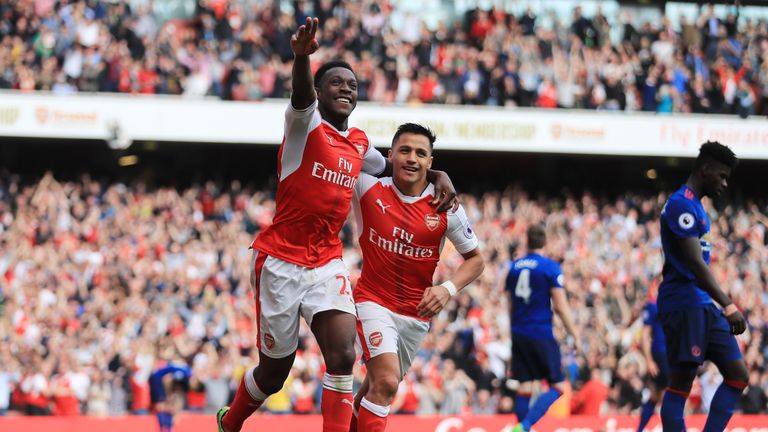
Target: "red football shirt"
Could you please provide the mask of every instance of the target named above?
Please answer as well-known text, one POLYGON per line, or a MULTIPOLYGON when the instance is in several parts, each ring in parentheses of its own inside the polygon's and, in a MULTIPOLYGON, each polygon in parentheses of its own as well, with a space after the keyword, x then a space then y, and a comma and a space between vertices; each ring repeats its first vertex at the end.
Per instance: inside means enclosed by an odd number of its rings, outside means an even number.
POLYGON ((392 178, 379 179, 363 174, 355 189, 354 203, 357 226, 360 231, 359 242, 363 257, 363 267, 361 276, 355 288, 354 297, 356 302, 372 301, 396 313, 429 321, 417 316, 417 307, 421 300, 425 289, 433 285, 433 277, 445 238, 449 239, 460 253, 467 253, 478 247, 478 241, 461 206, 456 212, 438 213, 430 203, 434 193, 434 187, 431 183, 419 197, 404 196, 392 182, 392 178))
POLYGON ((252 244, 252 248, 285 261, 309 268, 315 268, 343 255, 339 233, 349 212, 353 191, 361 171, 372 174, 379 174, 384 170, 386 162, 383 156, 370 145, 364 132, 356 128, 340 131, 321 119, 316 102, 304 111, 297 111, 290 105, 286 111, 285 135, 278 154, 278 170, 279 180, 276 199, 276 213, 271 225, 259 234, 252 244))

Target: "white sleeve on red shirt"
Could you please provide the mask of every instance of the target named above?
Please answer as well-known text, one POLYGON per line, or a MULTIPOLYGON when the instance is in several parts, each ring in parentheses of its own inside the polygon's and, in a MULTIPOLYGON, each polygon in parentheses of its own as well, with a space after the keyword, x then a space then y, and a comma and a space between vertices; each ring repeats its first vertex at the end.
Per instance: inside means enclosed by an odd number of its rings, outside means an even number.
POLYGON ((379 179, 363 172, 361 172, 354 189, 352 203, 352 207, 354 218, 354 231, 357 238, 362 232, 363 227, 362 214, 360 202, 365 193, 379 181, 379 179))
POLYGON ((365 193, 379 181, 379 179, 369 174, 362 172, 359 177, 354 189, 354 199, 359 202, 365 193))
POLYGON ((369 142, 368 148, 363 157, 363 161, 362 172, 377 176, 383 173, 386 167, 386 160, 382 154, 369 142))
POLYGON ((281 158, 281 171, 279 174, 280 180, 282 180, 298 169, 301 164, 304 151, 309 133, 321 124, 321 117, 317 108, 318 100, 304 110, 296 110, 290 101, 285 113, 285 120, 284 141, 281 158))
POLYGON ((460 254, 465 254, 479 247, 479 242, 472 228, 465 211, 461 205, 460 205, 456 212, 450 211, 447 212, 448 226, 445 234, 460 254))

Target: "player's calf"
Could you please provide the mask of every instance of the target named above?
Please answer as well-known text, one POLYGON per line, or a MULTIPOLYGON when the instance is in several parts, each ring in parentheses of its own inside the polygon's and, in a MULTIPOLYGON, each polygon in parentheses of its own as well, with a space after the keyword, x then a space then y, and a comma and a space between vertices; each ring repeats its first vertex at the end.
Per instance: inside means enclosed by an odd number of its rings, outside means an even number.
POLYGON ((236 392, 235 398, 229 410, 223 415, 221 420, 222 428, 227 432, 236 432, 241 429, 245 420, 257 410, 270 395, 280 391, 290 371, 295 357, 295 353, 283 358, 273 359, 261 352, 259 367, 249 369, 244 375, 236 392))
POLYGON ((685 429, 684 416, 684 409, 693 381, 695 378, 698 365, 694 363, 681 363, 676 366, 674 370, 670 373, 669 385, 662 400, 661 413, 662 424, 665 431, 682 431, 685 429))
POLYGON ((377 432, 385 430, 391 402, 396 395, 401 378, 400 365, 400 357, 394 352, 385 352, 369 359, 366 363, 368 370, 367 380, 369 385, 369 389, 364 396, 361 401, 358 413, 357 432, 377 432))
POLYGON ((710 411, 704 429, 705 432, 724 430, 733 414, 735 406, 748 384, 748 373, 744 359, 738 359, 725 364, 721 369, 724 379, 723 383, 721 383, 712 399, 710 411))

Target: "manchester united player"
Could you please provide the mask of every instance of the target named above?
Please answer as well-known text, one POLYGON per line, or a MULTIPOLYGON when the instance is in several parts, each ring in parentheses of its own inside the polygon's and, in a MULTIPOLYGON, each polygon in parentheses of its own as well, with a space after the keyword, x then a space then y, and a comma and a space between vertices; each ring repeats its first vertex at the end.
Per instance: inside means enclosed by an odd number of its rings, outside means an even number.
MULTIPOLYGON (((291 102, 285 113, 284 138, 278 153, 278 186, 276 200, 277 209, 272 225, 260 233, 252 245, 254 252, 251 281, 255 295, 260 365, 247 371, 238 389, 232 406, 222 408, 217 415, 218 432, 238 432, 244 421, 272 394, 280 390, 291 369, 297 348, 300 314, 307 321, 323 353, 327 372, 324 377, 322 399, 323 431, 346 431, 352 415, 352 369, 355 357, 355 309, 349 284, 348 272, 341 258, 342 250, 339 233, 349 211, 353 191, 361 171, 378 175, 388 170, 386 160, 370 145, 364 131, 348 127, 347 119, 357 103, 357 81, 349 64, 333 61, 320 67, 313 78, 308 57, 320 46, 315 38, 319 20, 309 18, 290 39, 294 55, 291 102)), ((433 204, 449 207, 455 202, 455 191, 444 173, 430 172, 432 177, 440 187, 433 204)))
POLYGON ((358 415, 350 425, 350 430, 369 431, 385 431, 389 406, 402 377, 407 371, 423 339, 428 332, 430 319, 441 311, 451 296, 481 275, 484 265, 478 246, 478 241, 470 226, 463 208, 459 206, 456 211, 437 212, 429 202, 433 199, 434 187, 427 179, 426 174, 432 163, 432 146, 436 138, 430 130, 417 124, 408 123, 400 126, 395 134, 389 156, 393 166, 393 177, 379 179, 363 174, 355 188, 353 204, 360 234, 359 242, 363 257, 363 270, 354 294, 358 315, 357 330, 368 372, 365 380, 355 399, 358 415), (446 237, 465 259, 449 280, 433 286, 433 276, 446 237))
POLYGON ((744 388, 748 386, 748 370, 735 336, 747 330, 745 318, 727 294, 722 290, 709 267, 712 248, 709 217, 701 201, 704 196, 715 198, 727 187, 730 176, 738 161, 734 153, 727 147, 716 141, 708 141, 702 145, 687 182, 669 197, 662 210, 660 219, 662 248, 664 257, 663 276, 657 299, 659 318, 664 332, 669 369, 669 383, 662 401, 661 414, 663 430, 676 432, 685 430, 684 407, 699 367, 706 360, 713 361, 725 379, 715 392, 703 431, 724 431, 744 388), (723 308, 717 308, 715 301, 723 308))

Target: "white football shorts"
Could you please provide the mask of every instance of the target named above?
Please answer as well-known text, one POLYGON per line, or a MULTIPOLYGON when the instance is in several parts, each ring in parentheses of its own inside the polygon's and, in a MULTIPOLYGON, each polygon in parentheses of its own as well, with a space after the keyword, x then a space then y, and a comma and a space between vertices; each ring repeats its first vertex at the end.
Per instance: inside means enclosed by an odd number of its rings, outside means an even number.
POLYGON ((364 362, 384 353, 395 353, 399 356, 401 377, 407 373, 414 358, 430 327, 430 323, 411 317, 397 314, 374 302, 367 301, 356 304, 357 310, 357 342, 361 346, 364 362))
POLYGON ((258 339, 257 343, 259 350, 272 358, 283 358, 293 353, 298 348, 299 322, 300 314, 310 326, 315 314, 330 310, 338 310, 355 315, 355 307, 347 269, 342 259, 335 259, 320 267, 312 269, 293 264, 254 250, 251 279, 256 309, 258 339))

